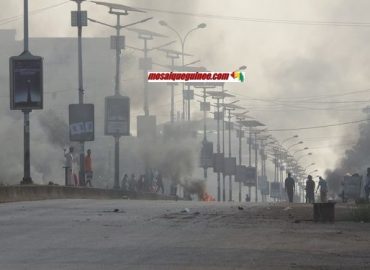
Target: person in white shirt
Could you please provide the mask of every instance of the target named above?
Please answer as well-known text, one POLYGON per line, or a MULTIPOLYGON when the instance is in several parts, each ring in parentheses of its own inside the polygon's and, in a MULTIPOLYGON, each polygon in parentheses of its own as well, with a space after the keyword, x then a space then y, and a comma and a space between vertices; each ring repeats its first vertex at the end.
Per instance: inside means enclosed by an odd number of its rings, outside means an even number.
POLYGON ((66 149, 64 149, 65 165, 66 168, 67 166, 67 185, 70 186, 74 185, 73 172, 73 168, 74 158, 73 153, 74 149, 73 147, 69 147, 69 149, 68 153, 66 149))

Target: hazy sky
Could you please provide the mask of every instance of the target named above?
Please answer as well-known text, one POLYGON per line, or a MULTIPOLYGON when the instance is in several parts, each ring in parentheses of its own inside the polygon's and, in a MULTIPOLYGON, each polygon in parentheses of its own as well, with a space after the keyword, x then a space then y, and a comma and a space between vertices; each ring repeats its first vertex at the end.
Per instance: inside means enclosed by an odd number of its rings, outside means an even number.
MULTIPOLYGON (((113 2, 140 7, 217 16, 190 16, 153 12, 146 14, 131 14, 124 19, 130 22, 150 16, 155 16, 153 21, 140 26, 171 35, 169 31, 159 25, 158 21, 163 19, 183 33, 202 22, 207 23, 207 28, 193 32, 186 43, 186 51, 195 55, 194 59, 201 59, 201 64, 214 71, 230 71, 242 65, 247 65, 247 84, 231 84, 226 86, 255 117, 272 129, 304 127, 338 123, 367 118, 360 110, 367 105, 369 91, 355 92, 369 89, 369 37, 370 25, 360 26, 345 26, 332 23, 322 25, 321 22, 370 23, 368 16, 370 2, 365 0, 226 0, 146 0, 126 1, 110 0, 113 2)), ((328 167, 332 168, 344 150, 337 145, 350 145, 355 140, 357 133, 356 124, 322 129, 281 132, 272 132, 273 135, 281 139, 297 134, 305 141, 305 146, 313 148, 314 158, 307 158, 304 164, 315 162, 321 174, 328 167)), ((76 6, 73 2, 35 14, 30 17, 31 25, 30 36, 75 36, 76 29, 70 28, 70 11, 76 6)), ((0 2, 0 28, 17 28, 19 40, 22 35, 22 19, 7 24, 3 19, 22 14, 22 0, 8 0, 0 2)), ((84 3, 84 9, 88 10, 90 17, 113 23, 113 18, 107 14, 107 10, 92 3, 84 3)), ((112 32, 104 27, 90 23, 88 28, 84 29, 84 36, 109 36, 112 32)), ((66 1, 61 0, 30 0, 30 11, 66 1)), ((135 36, 127 33, 127 44, 137 45, 135 36)), ((179 50, 179 43, 172 47, 179 50)))

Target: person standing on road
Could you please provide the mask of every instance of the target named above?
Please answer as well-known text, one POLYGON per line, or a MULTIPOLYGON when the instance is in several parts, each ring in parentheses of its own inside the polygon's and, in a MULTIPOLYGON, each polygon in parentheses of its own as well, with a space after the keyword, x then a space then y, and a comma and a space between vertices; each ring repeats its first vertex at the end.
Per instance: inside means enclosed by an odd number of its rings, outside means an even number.
POLYGON ((295 182, 293 178, 292 179, 291 174, 289 171, 288 176, 285 180, 285 189, 287 193, 290 204, 291 203, 293 202, 293 196, 295 189, 295 182))
POLYGON ((163 178, 160 172, 159 172, 156 178, 157 178, 157 193, 160 189, 161 191, 161 193, 164 194, 164 189, 163 178))
POLYGON ((367 202, 369 201, 370 189, 370 168, 367 168, 367 172, 366 181, 364 188, 365 192, 365 198, 367 202))
POLYGON ((322 203, 328 202, 327 201, 327 195, 328 189, 326 180, 324 180, 320 175, 319 180, 318 186, 316 192, 317 192, 319 188, 320 190, 320 199, 322 203))
POLYGON ((68 153, 66 149, 64 149, 65 165, 66 169, 67 167, 67 183, 65 183, 69 186, 72 186, 73 184, 73 172, 72 170, 74 159, 73 153, 74 149, 72 146, 70 147, 68 153))
POLYGON ((132 174, 129 182, 129 188, 128 188, 130 192, 140 191, 139 188, 138 184, 136 183, 136 179, 135 174, 132 174))
POLYGON ((128 190, 128 175, 126 174, 125 173, 123 179, 122 177, 121 185, 121 189, 125 192, 129 191, 128 190))
POLYGON ((308 175, 308 178, 306 182, 306 202, 309 203, 314 203, 315 201, 315 194, 314 196, 315 190, 315 182, 313 180, 311 175, 308 175))
POLYGON ((92 183, 93 173, 92 166, 91 151, 89 148, 87 151, 87 154, 84 161, 85 171, 86 187, 89 183, 89 187, 92 187, 92 183))

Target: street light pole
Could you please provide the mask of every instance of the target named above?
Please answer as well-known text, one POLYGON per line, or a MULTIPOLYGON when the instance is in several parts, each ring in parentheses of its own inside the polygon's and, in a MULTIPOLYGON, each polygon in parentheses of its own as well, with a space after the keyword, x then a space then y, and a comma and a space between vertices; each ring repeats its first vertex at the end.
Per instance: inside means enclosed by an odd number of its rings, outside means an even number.
MULTIPOLYGON (((230 108, 226 108, 226 109, 228 112, 228 140, 229 148, 228 146, 229 154, 229 158, 231 158, 231 110, 230 108)), ((232 201, 232 177, 233 176, 229 175, 229 201, 232 201)))
MULTIPOLYGON (((121 29, 134 25, 148 21, 153 18, 148 18, 126 25, 121 25, 121 16, 125 16, 128 15, 128 10, 138 12, 142 12, 142 11, 125 6, 121 5, 118 6, 114 4, 100 2, 102 3, 96 3, 96 4, 108 6, 109 8, 109 13, 116 16, 116 24, 112 25, 95 20, 89 18, 90 21, 115 29, 116 33, 114 43, 111 44, 111 49, 115 49, 115 81, 114 96, 118 98, 122 96, 120 92, 121 88, 120 86, 121 76, 121 52, 124 47, 124 38, 121 34, 121 29)), ((113 135, 114 141, 114 182, 113 189, 119 189, 120 163, 120 135, 117 131, 117 134, 113 135)))
POLYGON ((257 135, 257 131, 253 134, 255 135, 254 139, 255 153, 255 163, 256 175, 256 179, 255 196, 255 202, 258 202, 258 148, 257 135))
MULTIPOLYGON (((172 125, 174 122, 175 117, 174 106, 174 89, 175 83, 173 82, 169 84, 171 84, 171 102, 170 117, 170 121, 172 125)), ((174 56, 169 58, 171 58, 171 71, 174 71, 174 62, 176 57, 174 56)))
MULTIPOLYGON (((217 97, 217 153, 219 156, 220 152, 220 98, 217 97)), ((220 172, 218 168, 217 169, 217 197, 218 201, 221 201, 221 195, 220 176, 220 172)))
MULTIPOLYGON (((76 12, 77 20, 78 43, 78 86, 79 100, 79 104, 83 104, 84 102, 83 76, 83 70, 82 47, 82 29, 83 25, 82 20, 81 3, 86 0, 73 0, 77 5, 77 14, 76 12)), ((84 151, 85 153, 84 147, 85 149, 84 141, 80 141, 80 150, 79 161, 80 169, 79 173, 80 185, 85 186, 85 173, 84 162, 85 156, 84 151)))
MULTIPOLYGON (((114 15, 116 15, 116 38, 115 42, 116 56, 116 65, 115 86, 115 96, 120 96, 120 71, 121 63, 120 65, 121 51, 121 46, 120 41, 121 33, 120 35, 121 28, 121 24, 120 19, 121 15, 118 13, 114 15)), ((115 189, 119 189, 120 185, 119 186, 120 168, 120 135, 118 134, 112 137, 114 137, 114 151, 115 155, 114 168, 114 184, 113 188, 115 189)))
MULTIPOLYGON (((32 177, 31 179, 30 164, 30 120, 29 120, 31 110, 29 109, 26 109, 22 110, 24 114, 24 176, 21 182, 21 184, 33 184, 32 177)), ((28 21, 28 0, 24 0, 24 52, 28 52, 29 50, 29 42, 28 21)))
MULTIPOLYGON (((180 41, 181 45, 182 57, 181 56, 182 64, 183 69, 185 66, 184 58, 185 54, 185 44, 187 37, 188 39, 189 34, 198 29, 206 28, 206 24, 204 23, 199 24, 198 26, 191 29, 186 33, 184 37, 182 37, 178 31, 174 28, 169 25, 164 21, 159 21, 159 24, 168 28, 174 32, 176 34, 180 41)), ((182 103, 183 107, 182 112, 182 118, 184 121, 185 117, 185 100, 184 95, 185 87, 185 83, 183 83, 182 86, 183 93, 182 96, 182 103)), ((190 114, 190 112, 188 112, 188 117, 190 114)), ((188 110, 190 106, 191 105, 188 105, 188 110)), ((190 104, 190 99, 188 101, 190 104)), ((190 121, 190 118, 187 120, 190 121)))
MULTIPOLYGON (((225 105, 225 98, 223 98, 222 101, 222 138, 222 151, 224 158, 225 156, 225 105)), ((225 178, 225 174, 223 170, 222 177, 222 199, 224 203, 226 200, 226 195, 225 178)), ((222 87, 222 92, 225 93, 224 84, 222 87)))
MULTIPOLYGON (((207 121, 206 116, 207 116, 206 103, 207 100, 206 87, 203 87, 203 102, 204 106, 203 111, 203 121, 204 119, 203 126, 203 134, 204 132, 203 139, 203 143, 205 147, 207 140, 207 133, 206 135, 207 130, 206 121, 207 121)), ((204 167, 204 177, 207 178, 207 169, 208 168, 204 167)))
MULTIPOLYGON (((239 149, 239 164, 241 167, 242 163, 242 127, 241 118, 239 118, 239 149)), ((242 181, 239 181, 239 202, 241 202, 242 198, 242 181)))

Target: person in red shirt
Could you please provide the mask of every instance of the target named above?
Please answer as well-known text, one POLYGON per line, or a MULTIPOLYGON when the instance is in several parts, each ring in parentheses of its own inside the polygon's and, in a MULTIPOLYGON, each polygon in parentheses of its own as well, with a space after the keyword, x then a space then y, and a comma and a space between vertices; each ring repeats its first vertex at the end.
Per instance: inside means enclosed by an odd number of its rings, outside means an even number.
POLYGON ((91 188, 92 186, 92 181, 93 175, 92 164, 91 155, 91 151, 89 148, 87 151, 87 155, 85 157, 84 164, 85 168, 85 172, 86 186, 89 185, 91 188))

